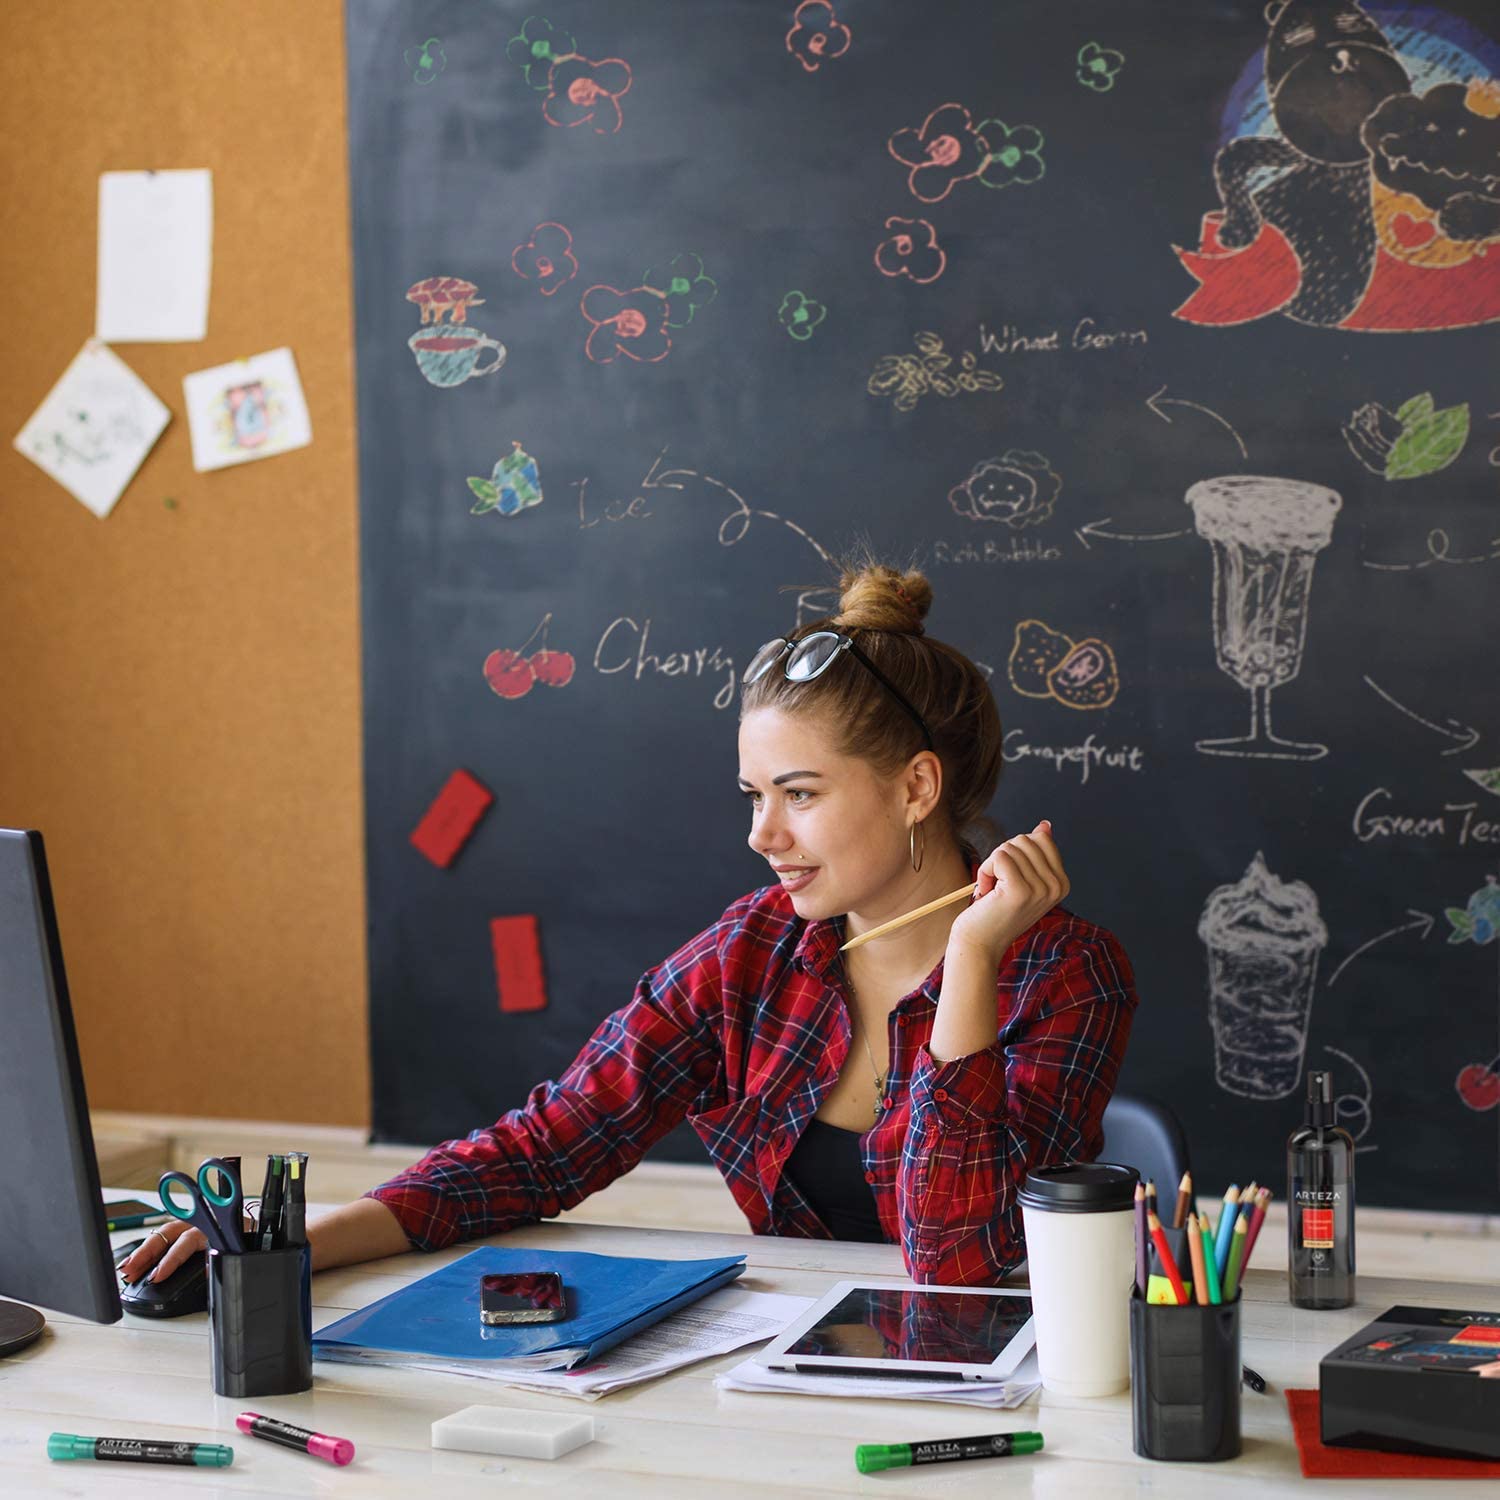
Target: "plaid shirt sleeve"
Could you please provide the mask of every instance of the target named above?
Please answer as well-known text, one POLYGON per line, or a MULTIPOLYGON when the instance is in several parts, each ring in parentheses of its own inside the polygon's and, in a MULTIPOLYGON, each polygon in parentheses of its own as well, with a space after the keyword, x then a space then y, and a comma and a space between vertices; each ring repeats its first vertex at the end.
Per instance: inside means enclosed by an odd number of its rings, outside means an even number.
POLYGON ((938 1064, 924 1046, 912 1077, 910 1122, 897 1179, 904 1257, 914 1281, 957 1285, 992 1285, 1026 1257, 1017 1192, 1030 1167, 1093 1159, 1102 1145, 1102 1115, 1117 1078, 1136 1004, 1133 976, 1125 953, 1108 933, 1066 949, 1030 976, 1020 998, 1021 1021, 1003 1025, 998 1042, 974 1054, 938 1064))
POLYGON ((415 1248, 434 1250, 462 1240, 498 1233, 569 1209, 637 1164, 646 1151, 722 1083, 721 996, 718 935, 731 913, 640 978, 631 1002, 605 1019, 559 1079, 535 1086, 523 1107, 506 1113, 492 1126, 435 1147, 411 1168, 365 1195, 388 1205, 415 1248))

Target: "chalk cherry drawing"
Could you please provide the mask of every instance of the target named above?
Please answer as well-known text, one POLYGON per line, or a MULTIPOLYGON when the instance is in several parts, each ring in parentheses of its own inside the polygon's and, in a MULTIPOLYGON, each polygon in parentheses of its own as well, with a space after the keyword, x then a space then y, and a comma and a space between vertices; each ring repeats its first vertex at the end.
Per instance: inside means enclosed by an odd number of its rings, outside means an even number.
POLYGON ((778 309, 778 321, 791 337, 803 342, 811 338, 815 330, 826 319, 827 309, 825 305, 797 289, 786 293, 778 309))
POLYGON ((1388 480, 1410 479, 1434 473, 1450 465, 1463 449, 1471 429, 1468 403, 1437 411, 1431 393, 1422 393, 1407 401, 1393 414, 1377 403, 1367 403, 1356 410, 1342 430, 1351 453, 1367 470, 1388 480))
POLYGON ((537 225, 528 239, 514 249, 511 259, 512 268, 517 275, 536 284, 542 295, 550 297, 578 273, 578 263, 572 251, 573 239, 570 231, 560 223, 548 221, 537 225))
POLYGON ((466 481, 476 497, 470 513, 477 515, 497 510, 501 516, 510 516, 542 502, 543 497, 536 460, 525 452, 518 440, 512 440, 512 451, 497 461, 489 479, 471 476, 466 481))
POLYGON ((1000 391, 1005 383, 999 375, 979 368, 975 354, 967 352, 961 356, 958 373, 952 373, 953 359, 944 350, 943 340, 934 333, 923 331, 913 336, 917 354, 883 356, 877 361, 867 382, 868 394, 891 397, 897 410, 912 410, 923 396, 930 393, 949 398, 982 390, 1000 391))
POLYGON ((905 276, 916 284, 927 284, 937 279, 946 267, 947 257, 938 242, 934 226, 927 219, 909 219, 892 216, 885 221, 885 229, 894 232, 877 246, 874 255, 875 267, 884 275, 891 277, 905 276))
POLYGON ((585 345, 585 353, 592 362, 604 363, 612 361, 617 354, 638 362, 658 362, 670 353, 671 339, 667 329, 672 304, 659 292, 643 285, 625 292, 602 284, 587 288, 580 301, 580 310, 591 326, 585 345))
POLYGON ((840 57, 848 50, 852 38, 850 28, 838 21, 833 6, 824 0, 802 0, 794 12, 792 26, 785 38, 786 50, 810 73, 816 72, 823 62, 840 57))
POLYGON ((1199 481, 1186 493, 1198 534, 1211 544, 1214 564, 1212 610, 1218 668, 1250 693, 1250 726, 1246 735, 1197 741, 1197 750, 1210 755, 1311 761, 1327 754, 1326 745, 1294 742, 1275 735, 1271 730, 1270 695, 1274 688, 1298 676, 1303 659, 1314 562, 1317 552, 1328 545, 1342 498, 1332 490, 1297 480, 1238 475, 1199 481))
POLYGON ((548 649, 548 633, 553 614, 549 611, 518 650, 501 649, 491 652, 485 659, 483 670, 486 681, 495 694, 504 699, 516 699, 526 695, 537 682, 550 687, 563 687, 573 679, 576 663, 571 653, 548 649), (525 654, 540 634, 541 647, 529 657, 525 654))
POLYGON ((1314 891, 1302 881, 1283 881, 1269 871, 1259 851, 1240 881, 1218 887, 1207 898, 1197 930, 1206 948, 1209 972, 1209 1020, 1214 1042, 1216 1079, 1222 1089, 1242 1097, 1265 1100, 1286 1097, 1297 1088, 1302 1072, 1311 1006, 1320 955, 1329 938, 1314 891))
POLYGON ((1061 478, 1053 471, 1045 455, 1027 450, 1010 449, 998 457, 985 460, 976 465, 968 478, 949 492, 949 502, 958 514, 972 520, 1001 522, 1015 529, 1043 522, 1050 517, 1062 486, 1061 478))
POLYGON ((701 258, 694 253, 684 252, 675 256, 663 267, 647 269, 641 284, 657 293, 668 302, 667 322, 669 327, 680 328, 688 325, 698 309, 713 301, 717 294, 717 283, 705 274, 701 258))
POLYGON ((408 288, 404 298, 421 308, 421 321, 423 325, 441 323, 443 316, 447 312, 450 324, 462 324, 466 322, 469 307, 483 304, 484 299, 478 297, 475 283, 455 277, 431 277, 419 281, 408 288))
POLYGON ((1049 698, 1069 708, 1081 710, 1102 710, 1114 702, 1120 687, 1119 669, 1112 649, 1097 637, 1076 641, 1039 620, 1029 619, 1017 624, 1006 671, 1012 688, 1023 696, 1041 699, 1049 698))
POLYGON ((1125 61, 1124 55, 1116 50, 1102 47, 1091 40, 1081 48, 1076 57, 1076 76, 1079 83, 1100 92, 1111 90, 1125 61))
POLYGON ((446 58, 440 39, 433 37, 427 39, 418 50, 406 49, 405 61, 413 70, 413 81, 418 84, 430 84, 441 74, 446 65, 446 58))

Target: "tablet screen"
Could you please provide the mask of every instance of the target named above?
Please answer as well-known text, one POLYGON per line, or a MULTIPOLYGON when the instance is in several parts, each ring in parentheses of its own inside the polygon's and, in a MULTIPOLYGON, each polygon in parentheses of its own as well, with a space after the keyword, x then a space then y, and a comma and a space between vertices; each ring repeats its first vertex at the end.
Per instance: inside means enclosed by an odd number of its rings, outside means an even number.
POLYGON ((875 1360, 958 1362, 983 1365, 992 1364, 1033 1315, 1029 1296, 991 1296, 906 1289, 862 1287, 851 1290, 810 1329, 782 1352, 789 1355, 816 1355, 875 1360))

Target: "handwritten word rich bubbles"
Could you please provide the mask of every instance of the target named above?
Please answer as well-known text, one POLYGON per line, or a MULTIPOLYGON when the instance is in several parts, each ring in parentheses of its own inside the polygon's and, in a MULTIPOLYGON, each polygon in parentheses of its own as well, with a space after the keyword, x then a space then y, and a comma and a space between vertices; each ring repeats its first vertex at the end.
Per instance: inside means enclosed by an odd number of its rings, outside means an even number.
POLYGON ((1024 538, 1015 534, 1002 538, 989 537, 977 542, 964 541, 951 543, 940 539, 933 543, 933 564, 976 564, 1044 562, 1060 560, 1064 554, 1059 548, 1047 545, 1036 537, 1024 538))
POLYGON ((1360 843, 1397 838, 1429 843, 1452 841, 1457 847, 1500 846, 1500 821, 1478 817, 1479 802, 1444 803, 1440 810, 1414 813, 1391 808, 1392 794, 1386 787, 1377 787, 1362 797, 1353 814, 1352 831, 1360 843))
POLYGON ((1077 768, 1080 784, 1088 784, 1093 771, 1109 769, 1137 773, 1145 771, 1144 748, 1133 745, 1112 746, 1099 743, 1091 733, 1081 742, 1061 746, 1031 743, 1022 728, 1013 728, 1004 735, 1003 760, 1012 764, 1034 759, 1048 765, 1060 775, 1066 768, 1077 768))
POLYGON ((699 647, 660 655, 649 647, 652 620, 648 616, 639 622, 630 617, 615 617, 601 634, 593 656, 594 669, 604 675, 628 672, 634 682, 653 675, 717 680, 719 685, 712 698, 714 708, 721 711, 734 702, 737 679, 733 658, 719 647, 699 647))

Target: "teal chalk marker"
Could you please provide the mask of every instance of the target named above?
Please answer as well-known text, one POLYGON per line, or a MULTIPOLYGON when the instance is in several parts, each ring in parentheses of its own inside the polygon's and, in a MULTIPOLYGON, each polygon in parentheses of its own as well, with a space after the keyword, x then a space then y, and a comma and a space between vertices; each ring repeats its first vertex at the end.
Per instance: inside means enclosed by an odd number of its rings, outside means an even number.
POLYGON ((1038 1432, 1021 1432, 904 1444, 857 1445, 855 1453, 856 1466, 861 1473, 872 1473, 891 1468, 942 1462, 1010 1456, 1035 1453, 1043 1449, 1043 1436, 1038 1432))
POLYGON ((233 1450, 231 1446, 203 1443, 169 1442, 113 1437, 91 1437, 52 1432, 48 1439, 48 1457, 53 1460, 85 1460, 116 1461, 184 1466, 223 1467, 233 1464, 233 1450))

